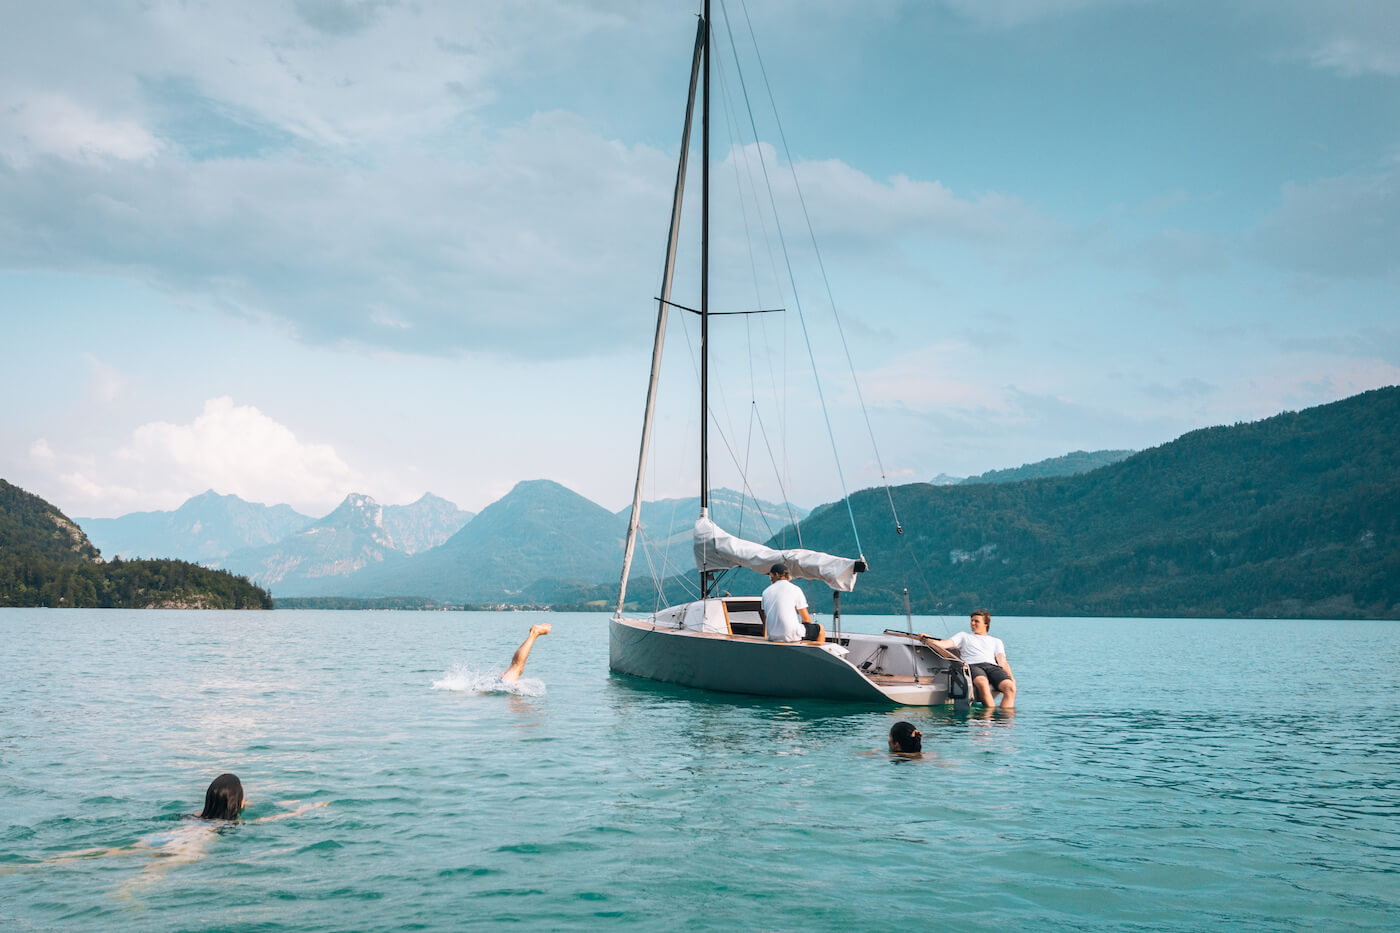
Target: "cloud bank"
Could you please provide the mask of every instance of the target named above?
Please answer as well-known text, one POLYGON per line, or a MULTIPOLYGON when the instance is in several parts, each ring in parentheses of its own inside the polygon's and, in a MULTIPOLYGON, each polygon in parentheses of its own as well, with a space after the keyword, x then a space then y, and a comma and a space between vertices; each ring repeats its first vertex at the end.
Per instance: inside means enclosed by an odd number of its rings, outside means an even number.
POLYGON ((328 444, 300 441, 290 429, 253 407, 236 405, 230 397, 207 399, 200 414, 188 423, 150 422, 135 429, 127 442, 115 450, 80 454, 63 453, 42 437, 30 445, 30 462, 56 472, 66 507, 76 514, 86 514, 85 507, 128 511, 171 507, 207 489, 266 504, 287 503, 312 514, 323 514, 362 481, 328 444))

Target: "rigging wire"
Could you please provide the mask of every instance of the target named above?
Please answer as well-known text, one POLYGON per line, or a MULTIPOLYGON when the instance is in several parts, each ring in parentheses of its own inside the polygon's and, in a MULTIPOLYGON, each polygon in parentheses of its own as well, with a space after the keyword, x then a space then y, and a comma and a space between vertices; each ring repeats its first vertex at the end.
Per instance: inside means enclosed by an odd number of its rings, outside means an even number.
MULTIPOLYGON (((755 261, 753 229, 746 200, 753 197, 753 216, 758 222, 776 289, 780 295, 784 292, 777 272, 772 243, 757 192, 750 151, 743 141, 731 91, 732 84, 720 59, 724 47, 717 36, 711 46, 715 54, 725 124, 729 132, 731 159, 750 262, 750 271, 756 302, 762 307, 763 294, 755 261), (745 172, 739 173, 739 163, 742 158, 745 172), (745 177, 748 181, 747 191, 744 184, 745 177)), ((745 315, 750 402, 750 411, 742 464, 736 450, 735 442, 739 438, 722 380, 717 388, 726 422, 729 426, 728 434, 720 425, 720 419, 713 410, 708 414, 740 476, 741 482, 738 535, 742 538, 751 500, 754 517, 771 538, 775 532, 768 517, 759 506, 760 500, 749 479, 757 405, 754 372, 754 340, 751 320, 745 315)), ((783 500, 782 508, 787 512, 790 525, 797 522, 787 498, 786 484, 772 454, 772 447, 759 415, 758 424, 783 500)), ((769 381, 775 399, 780 399, 772 367, 773 352, 766 326, 760 321, 765 359, 769 360, 769 381)), ((692 346, 692 367, 696 368, 692 346)))
MULTIPOLYGON (((789 523, 795 530, 799 547, 802 547, 801 530, 800 523, 793 512, 791 503, 780 475, 778 479, 780 493, 783 500, 782 505, 787 512, 789 523)), ((772 448, 760 414, 755 405, 754 414, 759 424, 760 434, 764 440, 769 457, 776 473, 777 467, 772 448)))
MULTIPOLYGON (((755 297, 755 307, 763 307, 762 294, 759 285, 752 238, 737 159, 733 157, 738 137, 736 130, 731 98, 723 64, 720 59, 718 43, 711 43, 715 54, 726 126, 730 140, 731 164, 734 170, 735 188, 740 209, 755 297)), ((752 451, 753 419, 753 405, 756 396, 753 372, 754 367, 752 329, 749 315, 744 315, 746 342, 747 367, 751 403, 744 448, 744 462, 740 469, 740 475, 747 480, 750 457, 752 451)), ((741 493, 737 532, 739 538, 744 538, 744 527, 747 509, 747 493, 741 493)), ((755 497, 755 511, 758 501, 755 497)))
MULTIPOLYGON (((837 328, 875 456, 898 535, 904 533, 896 511, 890 486, 863 397, 838 310, 801 188, 797 178, 795 167, 776 106, 771 87, 748 12, 745 0, 739 0, 754 48, 754 52, 774 116, 775 122, 802 211, 814 252, 837 328)), ((726 30, 730 29, 726 9, 726 30)), ((733 40, 731 32, 730 41, 732 46, 733 40)), ((720 2, 724 10, 724 0, 720 2)))
MULTIPOLYGON (((784 291, 765 217, 758 196, 752 161, 738 121, 733 118, 738 109, 734 105, 731 90, 724 68, 718 70, 725 109, 726 125, 729 130, 731 142, 731 161, 735 171, 737 192, 743 219, 757 306, 762 307, 764 303, 754 256, 753 243, 745 197, 744 179, 748 182, 747 194, 752 200, 774 287, 778 297, 776 304, 784 305, 784 291), (744 168, 742 176, 738 173, 741 160, 744 168)), ((758 322, 764 345, 764 359, 768 360, 769 385, 775 404, 779 406, 780 426, 786 427, 785 395, 779 392, 772 365, 774 355, 766 323, 761 317, 758 322)), ((756 401, 756 391, 752 361, 753 341, 750 321, 746 318, 746 334, 750 356, 750 388, 751 402, 756 401)), ((784 474, 772 458, 770 444, 770 461, 780 488, 785 487, 784 474)), ((783 383, 786 387, 786 340, 780 344, 782 352, 783 383)), ((735 70, 739 56, 734 48, 735 70)), ((759 142, 754 139, 755 150, 759 142)))
MULTIPOLYGON (((720 48, 718 43, 711 43, 715 54, 718 75, 726 127, 728 131, 731 144, 731 164, 734 170, 736 190, 738 197, 755 297, 755 307, 762 308, 764 303, 760 286, 754 248, 741 176, 739 170, 739 159, 734 157, 735 149, 743 150, 734 115, 734 109, 729 86, 719 53, 720 48)), ((757 210, 758 202, 755 195, 754 201, 757 215, 761 221, 761 211, 757 210)))
MULTIPOLYGON (((773 212, 797 313, 813 374, 817 393, 831 445, 836 468, 858 552, 863 554, 849 494, 831 424, 830 417, 818 374, 818 370, 800 298, 798 294, 791 258, 776 206, 771 180, 761 146, 757 146, 759 159, 773 212)), ((742 70, 736 59, 736 69, 752 129, 756 139, 758 135, 752 107, 742 70)), ((720 0, 731 48, 735 47, 732 31, 724 0, 720 0)))

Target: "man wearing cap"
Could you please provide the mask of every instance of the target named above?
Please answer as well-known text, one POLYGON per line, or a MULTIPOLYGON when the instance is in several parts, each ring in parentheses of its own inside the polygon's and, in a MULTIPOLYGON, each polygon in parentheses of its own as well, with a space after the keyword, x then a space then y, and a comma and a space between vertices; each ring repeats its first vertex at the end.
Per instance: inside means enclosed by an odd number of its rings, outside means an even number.
POLYGON ((811 640, 824 643, 824 631, 821 626, 812 623, 805 595, 801 589, 791 582, 790 575, 784 564, 778 563, 770 568, 769 575, 772 582, 763 592, 761 598, 768 640, 779 642, 798 642, 804 640, 809 625, 816 631, 811 640))

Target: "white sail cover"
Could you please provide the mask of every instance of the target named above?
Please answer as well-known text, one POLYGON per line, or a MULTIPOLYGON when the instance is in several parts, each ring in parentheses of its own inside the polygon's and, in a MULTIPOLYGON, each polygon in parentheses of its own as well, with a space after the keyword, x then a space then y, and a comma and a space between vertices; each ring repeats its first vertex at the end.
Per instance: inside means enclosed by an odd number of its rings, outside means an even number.
POLYGON ((857 559, 844 558, 806 549, 774 549, 733 536, 722 530, 710 518, 701 516, 695 524, 693 548, 697 567, 701 572, 726 570, 735 567, 744 567, 766 575, 774 564, 782 563, 794 579, 821 580, 834 590, 849 592, 854 590, 857 559))

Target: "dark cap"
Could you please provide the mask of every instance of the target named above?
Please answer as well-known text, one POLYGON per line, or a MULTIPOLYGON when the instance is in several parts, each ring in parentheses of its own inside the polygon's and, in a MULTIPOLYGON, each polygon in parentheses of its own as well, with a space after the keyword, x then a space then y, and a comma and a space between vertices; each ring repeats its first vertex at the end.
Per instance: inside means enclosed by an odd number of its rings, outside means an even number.
POLYGON ((774 574, 782 574, 786 575, 788 572, 786 566, 781 563, 776 563, 770 567, 769 574, 770 576, 774 574))

